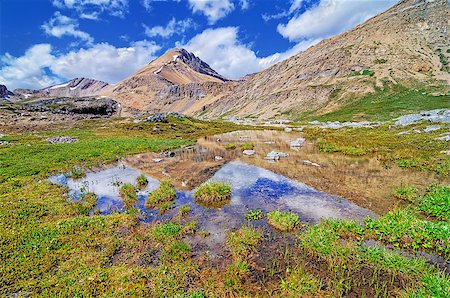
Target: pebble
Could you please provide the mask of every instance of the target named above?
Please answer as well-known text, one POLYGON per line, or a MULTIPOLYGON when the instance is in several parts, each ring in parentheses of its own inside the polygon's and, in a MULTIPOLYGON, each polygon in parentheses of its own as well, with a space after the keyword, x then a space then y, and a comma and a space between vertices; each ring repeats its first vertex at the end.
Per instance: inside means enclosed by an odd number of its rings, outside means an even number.
POLYGON ((303 164, 309 166, 317 167, 321 167, 321 165, 317 163, 312 162, 308 160, 303 160, 303 164))
POLYGON ((265 159, 270 160, 279 160, 281 158, 288 157, 288 153, 278 152, 274 151, 270 151, 272 152, 269 152, 265 158, 265 159))
POLYGON ((163 161, 163 159, 159 158, 155 158, 151 160, 155 163, 159 163, 163 161))
POLYGON ((223 157, 221 156, 216 156, 214 157, 215 161, 218 161, 223 160, 223 157))

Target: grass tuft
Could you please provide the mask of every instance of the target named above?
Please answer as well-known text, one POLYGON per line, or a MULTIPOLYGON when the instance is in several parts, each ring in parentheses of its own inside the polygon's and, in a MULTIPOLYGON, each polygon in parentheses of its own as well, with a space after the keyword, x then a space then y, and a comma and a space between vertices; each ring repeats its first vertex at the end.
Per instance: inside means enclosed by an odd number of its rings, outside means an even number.
POLYGON ((138 201, 138 196, 136 193, 136 188, 134 185, 130 184, 124 184, 120 189, 120 194, 123 200, 124 205, 127 210, 130 210, 134 208, 134 204, 138 201))
POLYGON ((197 202, 206 206, 214 207, 218 207, 223 205, 227 203, 231 200, 231 185, 228 183, 223 183, 214 181, 201 185, 194 193, 194 197, 197 202))
POLYGON ((291 231, 299 227, 300 223, 298 215, 294 213, 290 212, 283 212, 278 210, 267 213, 267 216, 269 224, 275 228, 281 231, 291 231))
POLYGON ((143 189, 148 186, 148 181, 147 177, 143 174, 142 174, 137 177, 137 186, 139 189, 143 189))
POLYGON ((173 201, 176 197, 176 190, 170 180, 164 180, 160 182, 160 187, 151 193, 149 195, 146 202, 146 207, 149 208, 153 208, 158 205, 164 202, 169 202, 173 201))

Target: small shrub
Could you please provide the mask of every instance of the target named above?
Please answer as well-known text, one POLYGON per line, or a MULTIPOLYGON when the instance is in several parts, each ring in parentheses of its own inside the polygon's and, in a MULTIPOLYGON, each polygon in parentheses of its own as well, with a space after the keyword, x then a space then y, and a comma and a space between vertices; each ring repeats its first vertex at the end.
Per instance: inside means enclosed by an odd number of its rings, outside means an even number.
POLYGON ((236 145, 232 143, 228 143, 230 144, 226 144, 225 149, 231 151, 231 150, 235 150, 236 149, 236 145))
POLYGON ((263 215, 263 211, 259 209, 250 209, 245 216, 246 220, 250 220, 248 221, 254 220, 258 220, 262 219, 263 215))
POLYGON ((191 210, 190 206, 188 205, 182 205, 184 206, 180 206, 179 211, 179 215, 180 217, 184 217, 188 215, 189 215, 189 214, 191 210))
POLYGON ((269 224, 275 228, 281 231, 291 231, 295 229, 299 226, 300 223, 298 215, 294 213, 288 212, 284 212, 277 210, 275 211, 269 212, 267 215, 269 224))
POLYGON ((134 185, 127 183, 129 184, 124 184, 120 189, 120 194, 123 200, 124 205, 127 210, 133 209, 134 208, 134 204, 138 201, 138 196, 136 193, 136 189, 134 185))
POLYGON ((142 174, 137 177, 137 186, 139 189, 143 189, 148 186, 148 181, 147 177, 143 174, 142 174))
POLYGON ((254 144, 250 143, 242 143, 240 146, 241 149, 244 150, 253 150, 254 148, 254 144))
POLYGON ((149 208, 153 208, 159 204, 163 202, 169 202, 175 199, 176 197, 176 191, 171 181, 169 180, 165 180, 160 182, 160 187, 151 193, 149 195, 146 202, 146 207, 149 208))
POLYGON ((344 147, 339 150, 345 155, 354 156, 361 156, 365 154, 366 154, 365 150, 361 149, 362 148, 348 147, 344 147))
POLYGON ((166 248, 164 250, 162 253, 161 258, 164 261, 178 261, 183 260, 189 257, 191 249, 189 245, 182 241, 176 241, 172 243, 166 248))
POLYGON ((196 201, 207 206, 219 206, 227 203, 231 198, 231 185, 227 183, 223 183, 214 181, 200 186, 194 193, 194 197, 196 201))

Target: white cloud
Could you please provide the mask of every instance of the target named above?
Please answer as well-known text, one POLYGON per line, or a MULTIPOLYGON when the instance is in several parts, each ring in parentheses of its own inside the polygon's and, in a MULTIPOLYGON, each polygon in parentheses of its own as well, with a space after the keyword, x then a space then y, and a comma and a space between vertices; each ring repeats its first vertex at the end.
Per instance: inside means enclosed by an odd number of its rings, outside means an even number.
MULTIPOLYGON (((396 3, 396 0, 321 0, 319 4, 301 14, 290 19, 287 24, 279 24, 277 28, 278 32, 284 37, 292 41, 296 41, 306 39, 315 39, 319 38, 323 39, 348 30, 361 23, 373 16, 385 10, 396 3)), ((291 9, 297 3, 293 2, 291 9)))
POLYGON ((153 42, 145 41, 132 42, 129 47, 117 48, 107 43, 103 43, 97 44, 90 48, 86 49, 81 49, 77 51, 72 51, 64 55, 58 57, 52 64, 50 68, 57 75, 68 79, 76 77, 87 77, 114 83, 125 78, 148 63, 155 58, 154 54, 161 48, 153 42))
POLYGON ((220 19, 224 18, 227 15, 234 10, 234 4, 229 0, 188 0, 190 7, 194 13, 199 12, 203 13, 207 17, 210 24, 213 24, 220 19))
POLYGON ((93 43, 93 38, 87 33, 78 29, 79 25, 77 20, 68 17, 63 15, 58 11, 53 14, 54 15, 48 22, 44 23, 41 27, 47 35, 48 35, 60 38, 65 35, 74 37, 85 41, 88 43, 93 43))
POLYGON ((101 13, 106 12, 112 16, 123 17, 128 11, 128 0, 53 0, 52 2, 55 7, 62 9, 72 9, 76 11, 81 15, 95 15, 97 16, 101 13))
POLYGON ((177 44, 178 47, 183 47, 192 52, 210 65, 215 70, 220 74, 232 79, 237 79, 247 74, 260 71, 305 49, 317 41, 313 40, 305 41, 282 53, 278 53, 265 57, 258 57, 255 53, 248 45, 241 43, 238 39, 238 27, 223 27, 215 29, 208 29, 197 35, 193 38, 185 45, 177 44))
POLYGON ((188 18, 186 19, 177 21, 175 18, 172 18, 165 27, 161 26, 155 26, 151 28, 143 24, 145 30, 145 34, 150 37, 160 36, 164 38, 168 38, 174 35, 181 35, 189 29, 195 26, 195 24, 192 19, 188 18))
POLYGON ((0 84, 4 84, 11 90, 18 88, 41 88, 60 82, 58 77, 52 75, 48 75, 45 70, 48 67, 52 64, 55 58, 51 53, 51 46, 48 44, 37 44, 27 50, 23 56, 19 57, 14 57, 7 53, 0 58, 1 64, 2 66, 0 70, 0 84))
POLYGON ((58 55, 52 52, 52 47, 48 44, 41 44, 35 45, 26 51, 24 55, 20 57, 14 57, 7 53, 0 57, 1 64, 0 75, 0 84, 5 84, 9 89, 22 88, 34 88, 39 89, 77 77, 86 77, 93 78, 113 83, 125 78, 148 63, 155 58, 155 53, 161 48, 154 43, 145 40, 131 43, 128 47, 117 48, 107 43, 96 44, 86 49, 81 49, 64 54, 58 55))
POLYGON ((291 7, 289 9, 289 14, 291 14, 301 7, 303 0, 292 0, 291 7))
POLYGON ((240 0, 239 3, 242 10, 246 10, 249 9, 250 5, 250 0, 240 0))

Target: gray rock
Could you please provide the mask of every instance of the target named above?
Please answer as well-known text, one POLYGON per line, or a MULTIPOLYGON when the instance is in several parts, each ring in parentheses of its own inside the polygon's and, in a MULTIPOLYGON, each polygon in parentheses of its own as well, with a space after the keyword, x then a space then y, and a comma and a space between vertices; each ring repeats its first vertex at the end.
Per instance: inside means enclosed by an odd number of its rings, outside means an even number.
POLYGON ((270 160, 280 160, 278 159, 284 158, 289 156, 288 153, 272 151, 266 155, 265 159, 270 160))
POLYGON ((303 164, 309 166, 317 167, 321 167, 321 165, 317 163, 312 162, 308 160, 303 160, 303 164))
POLYGON ((67 136, 54 136, 56 137, 51 137, 47 139, 48 142, 52 144, 62 144, 73 143, 78 142, 78 139, 67 136))
POLYGON ((426 111, 421 113, 415 114, 411 114, 405 115, 395 119, 396 120, 395 125, 398 126, 406 126, 424 121, 427 121, 433 123, 450 123, 450 109, 435 109, 437 110, 426 111))
POLYGON ((250 156, 255 155, 256 151, 255 153, 255 150, 244 150, 242 153, 245 155, 250 156))
POLYGON ((223 157, 221 156, 215 156, 214 160, 215 158, 215 161, 217 161, 223 160, 223 157))
POLYGON ((306 141, 305 139, 300 137, 301 138, 297 138, 296 140, 290 142, 290 146, 293 147, 301 147, 304 143, 306 141))
POLYGON ((426 132, 430 132, 438 130, 442 128, 442 126, 438 125, 431 125, 429 126, 428 126, 422 131, 426 132))
POLYGON ((177 113, 173 112, 168 112, 170 113, 156 113, 146 118, 145 121, 150 122, 155 122, 153 123, 162 122, 167 122, 169 117, 173 117, 177 119, 182 119, 186 117, 182 114, 177 113))

